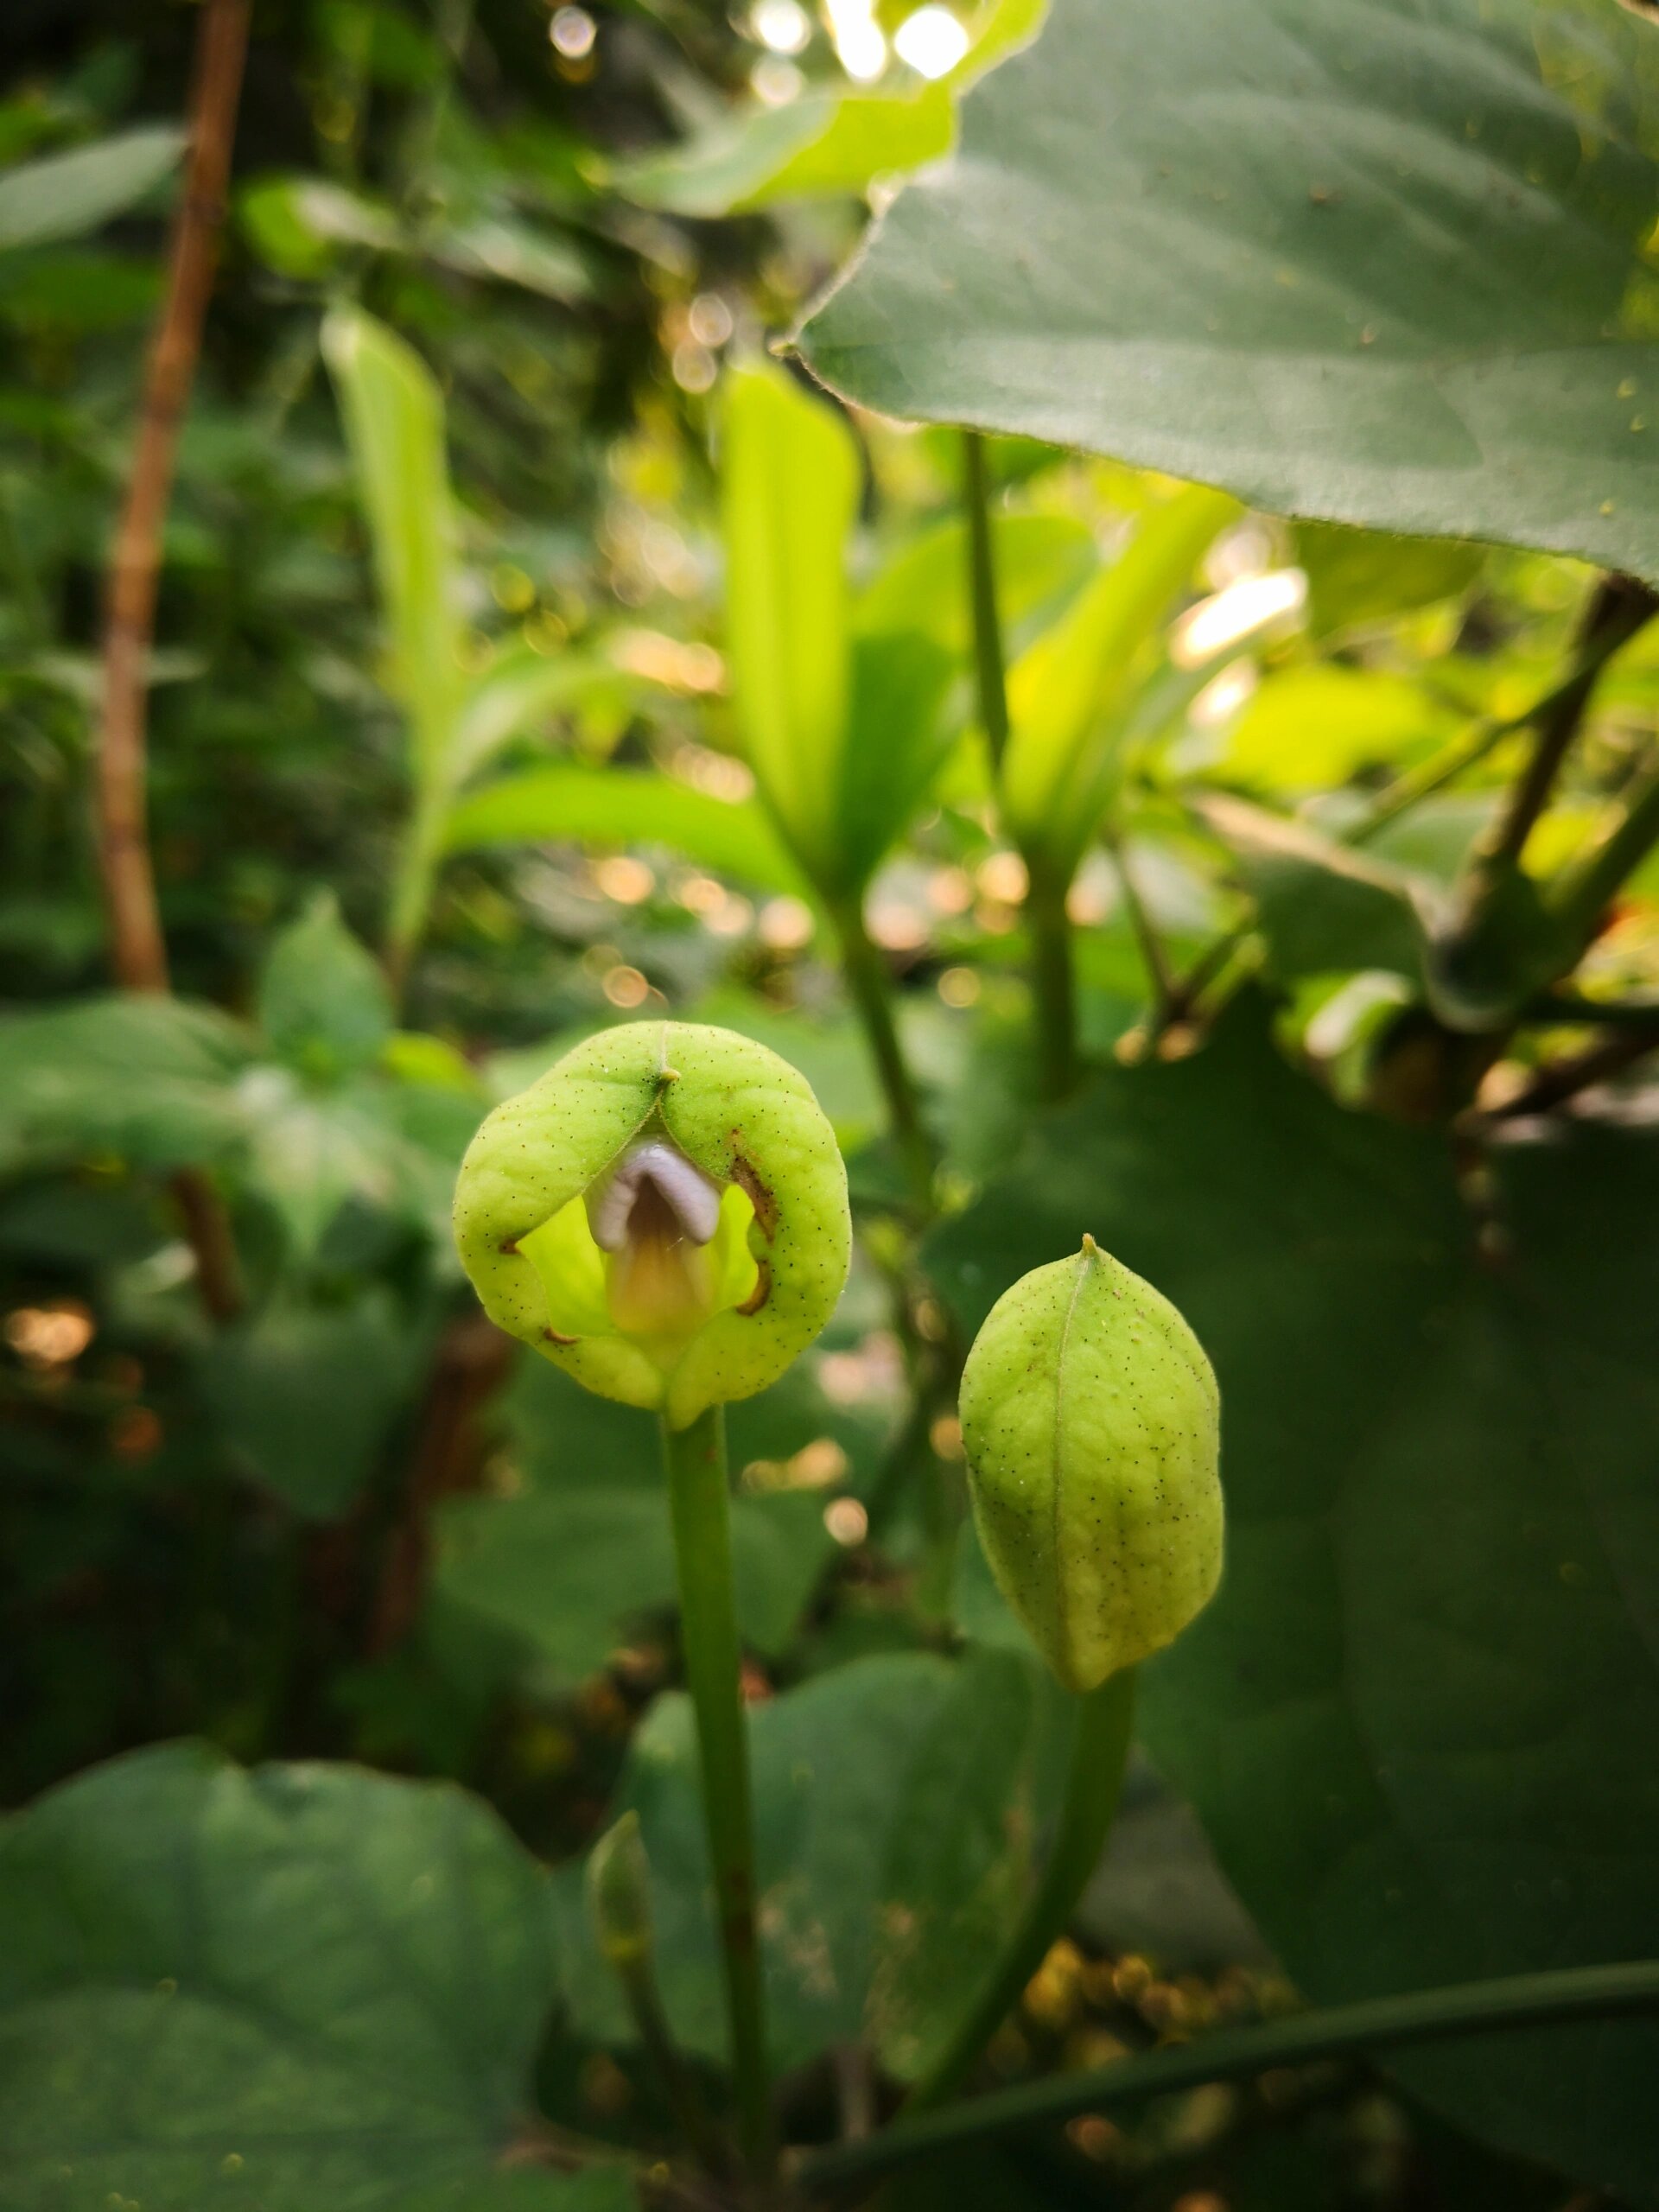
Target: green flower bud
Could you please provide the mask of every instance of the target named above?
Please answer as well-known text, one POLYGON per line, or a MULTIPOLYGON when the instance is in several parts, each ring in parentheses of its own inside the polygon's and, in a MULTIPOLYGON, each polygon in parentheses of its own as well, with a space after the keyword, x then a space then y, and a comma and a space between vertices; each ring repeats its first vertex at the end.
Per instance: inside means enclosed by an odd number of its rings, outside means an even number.
POLYGON ((650 1961, 652 1946, 649 1868, 636 1810, 630 1808, 594 1843, 587 1866, 586 1889, 589 1916, 601 1954, 617 1971, 627 1974, 650 1961))
POLYGON ((845 1172, 831 1129, 804 1077, 761 1045, 716 1027, 652 1021, 598 1033, 484 1121, 462 1161, 454 1212, 459 1254, 490 1318, 601 1395, 664 1414, 672 1427, 684 1427, 711 1405, 753 1395, 777 1379, 821 1331, 832 1313, 849 1270, 850 1230, 845 1172))
POLYGON ((1029 1273, 999 1300, 969 1351, 959 1402, 976 1524, 999 1587, 1060 1681, 1084 1692, 1173 1641, 1212 1596, 1221 1573, 1224 1516, 1218 1472, 1218 1392, 1211 1367, 1191 1328, 1167 1299, 1085 1237, 1079 1255, 1029 1273))

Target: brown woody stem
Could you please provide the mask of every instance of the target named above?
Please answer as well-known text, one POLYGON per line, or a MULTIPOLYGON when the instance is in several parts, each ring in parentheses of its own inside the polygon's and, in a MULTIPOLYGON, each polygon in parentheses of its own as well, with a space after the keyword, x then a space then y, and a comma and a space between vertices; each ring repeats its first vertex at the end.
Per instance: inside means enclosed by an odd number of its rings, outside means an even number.
MULTIPOLYGON (((111 556, 103 644, 103 710, 96 768, 97 852, 116 978, 128 990, 164 995, 168 974, 149 839, 146 804, 147 693, 164 521, 170 499, 180 426, 194 377, 213 273, 249 30, 250 0, 207 0, 199 29, 191 102, 191 153, 169 250, 166 296, 146 374, 130 485, 111 556)), ((187 1167, 170 1184, 195 1258, 203 1301, 216 1321, 232 1319, 243 1305, 232 1243, 220 1198, 205 1173, 187 1167)))

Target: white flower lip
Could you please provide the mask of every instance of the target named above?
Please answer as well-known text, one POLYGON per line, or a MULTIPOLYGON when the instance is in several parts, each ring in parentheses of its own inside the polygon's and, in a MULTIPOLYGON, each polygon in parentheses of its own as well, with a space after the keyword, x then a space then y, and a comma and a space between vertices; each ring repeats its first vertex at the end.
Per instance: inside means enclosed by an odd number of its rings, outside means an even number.
POLYGON ((589 1226, 595 1243, 605 1252, 618 1253, 626 1247, 633 1205, 646 1185, 652 1185, 694 1244, 706 1245, 714 1238, 720 1221, 721 1189, 671 1144, 656 1137, 639 1143, 626 1154, 588 1201, 589 1226))

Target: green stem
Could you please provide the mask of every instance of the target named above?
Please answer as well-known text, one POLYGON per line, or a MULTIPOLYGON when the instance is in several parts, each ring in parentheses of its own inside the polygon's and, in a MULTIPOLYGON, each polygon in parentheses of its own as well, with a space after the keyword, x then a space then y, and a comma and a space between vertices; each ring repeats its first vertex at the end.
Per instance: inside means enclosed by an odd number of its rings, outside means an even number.
POLYGON ((1125 909, 1152 989, 1154 1033, 1160 1033, 1169 1026, 1177 1011, 1180 985, 1142 899, 1121 839, 1110 836, 1104 840, 1118 877, 1125 909))
POLYGON ((1026 910, 1032 943, 1032 980, 1036 1020, 1039 1084, 1042 1097, 1052 1102, 1064 1099, 1076 1087, 1079 1069, 1077 1039, 1071 926, 1066 909, 1066 886, 1039 868, 1032 868, 1026 910))
POLYGON ((1592 595, 1578 640, 1577 664, 1547 708, 1535 714, 1536 741, 1531 759, 1514 787, 1490 849, 1480 856, 1489 866, 1519 865, 1531 830, 1545 810, 1607 660, 1645 626, 1659 605, 1652 588, 1630 577, 1616 575, 1604 577, 1592 595))
POLYGON ((799 2183, 814 2190, 867 2180, 934 2152, 1052 2121, 1195 2086, 1372 2051, 1500 2030, 1534 2028, 1569 2021, 1659 2011, 1659 1960, 1508 1977, 1319 2011, 1214 2035, 1096 2069, 1044 2077, 940 2113, 900 2121, 876 2136, 820 2150, 802 2159, 797 2171, 799 2183))
POLYGON ((385 966, 394 1001, 401 1006, 412 960, 425 931, 442 849, 443 804, 418 799, 398 854, 386 929, 385 966))
MULTIPOLYGON (((1550 690, 1518 715, 1480 722, 1385 790, 1363 817, 1344 834, 1343 842, 1362 845, 1401 816, 1486 757, 1503 740, 1526 728, 1559 731, 1564 724, 1573 728, 1604 668, 1648 618, 1637 619, 1634 601, 1607 618, 1591 617, 1577 653, 1564 674, 1550 690)), ((1511 828, 1516 817, 1513 803, 1509 817, 1511 828)))
POLYGON ((1069 1922, 1104 1846, 1116 1806, 1130 1740, 1134 1682, 1133 1669, 1124 1669, 1075 1700, 1074 1734, 1064 1802, 1043 1877, 1014 1929, 995 1975, 936 2064, 912 2089, 904 2108, 907 2113, 924 2112, 954 2093, 973 2067, 1069 1922))
POLYGON ((1605 841, 1578 864, 1550 894, 1550 902, 1575 934, 1587 939, 1599 925, 1603 910, 1659 839, 1659 766, 1656 763, 1640 781, 1621 821, 1605 841))
POLYGON ((867 932, 859 900, 854 896, 836 900, 830 912, 840 940, 845 976, 873 1055, 887 1107, 891 1126, 913 1195, 925 1217, 933 1211, 933 1160, 931 1146, 923 1122, 918 1095, 897 1034, 889 976, 882 957, 867 932))
POLYGON ((679 1431, 663 1424, 663 1450, 671 1496, 685 1667, 696 1718, 705 1824, 716 1898, 741 2138, 747 2159, 760 2172, 770 2169, 774 2150, 761 1975, 755 1923, 753 1826, 746 1722, 741 1692, 741 1650, 735 1616, 723 1414, 716 1406, 679 1431))
POLYGON ((722 2140, 702 2103, 696 2082, 674 2040, 650 1960, 631 1962, 619 1970, 630 2013, 641 2044, 653 2068, 682 2137, 709 2173, 720 2178, 730 2171, 734 2164, 729 2145, 722 2140))
POLYGON ((996 594, 994 549, 989 510, 987 455, 984 438, 978 431, 969 429, 963 431, 963 497, 969 527, 969 581, 979 709, 994 772, 1000 772, 1009 735, 1004 654, 996 594))

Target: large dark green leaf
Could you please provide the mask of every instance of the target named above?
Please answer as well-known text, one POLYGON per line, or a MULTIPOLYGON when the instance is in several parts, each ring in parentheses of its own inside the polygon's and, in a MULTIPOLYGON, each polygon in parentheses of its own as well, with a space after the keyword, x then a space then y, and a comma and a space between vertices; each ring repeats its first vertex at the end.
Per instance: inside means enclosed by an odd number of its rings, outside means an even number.
POLYGON ((1659 273, 1650 256, 1659 119, 1659 49, 1653 29, 1608 0, 1057 0, 1045 32, 964 102, 960 153, 899 198, 849 282, 805 328, 807 357, 830 385, 868 405, 902 416, 967 422, 1090 448, 1226 487, 1275 511, 1421 533, 1489 537, 1566 551, 1659 576, 1659 273))
MULTIPOLYGON (((1178 1301, 1207 1347, 1221 1380, 1230 1560, 1218 1601, 1147 1675, 1142 1714, 1151 1748, 1197 1806, 1231 1880, 1308 1996, 1322 2000, 1659 1952, 1659 1386, 1652 1351, 1659 1321, 1659 1141, 1595 1127, 1493 1155, 1495 1224, 1483 1230, 1461 1205, 1449 1141, 1342 1111, 1274 1055, 1263 1010, 1245 1003, 1201 1054, 1180 1065, 1109 1073, 1073 1110, 1037 1135, 1018 1167, 935 1240, 934 1262, 968 1325, 1020 1272, 1072 1249, 1087 1229, 1178 1301)), ((1659 2164, 1659 2028, 1613 2024, 1471 2042, 1398 2067, 1423 2097, 1504 2144, 1652 2204, 1659 2164)))
POLYGON ((555 1989, 544 1877, 486 1808, 454 1790, 322 1766, 269 1767, 245 1775, 205 1748, 178 1746, 137 1753, 56 1790, 10 1826, 0 1850, 0 2194, 14 2212, 76 2212, 118 2204, 161 2212, 247 2206, 261 2212, 623 2212, 629 2198, 619 2186, 569 2197, 545 2181, 527 2194, 496 2170, 531 2115, 531 2067, 555 1989))
MULTIPOLYGON (((751 1711, 760 1913, 769 1990, 772 2056, 779 2067, 796 2066, 835 2044, 868 2036, 890 2067, 905 2075, 918 2072, 995 1957, 996 1940, 1022 1892, 1032 1818, 1032 1764, 1049 1700, 1034 1668, 1014 1654, 988 1652, 960 1667, 922 1654, 861 1659, 751 1711)), ((687 2047, 718 2060, 726 2051, 690 1703, 677 1695, 658 1701, 633 1743, 619 1803, 637 1808, 651 1861, 661 1985, 677 2032, 687 2047)), ((579 1923, 582 1903, 574 1878, 561 1878, 567 1916, 567 1985, 579 2028, 620 2044, 632 2035, 613 1982, 579 1923)))

